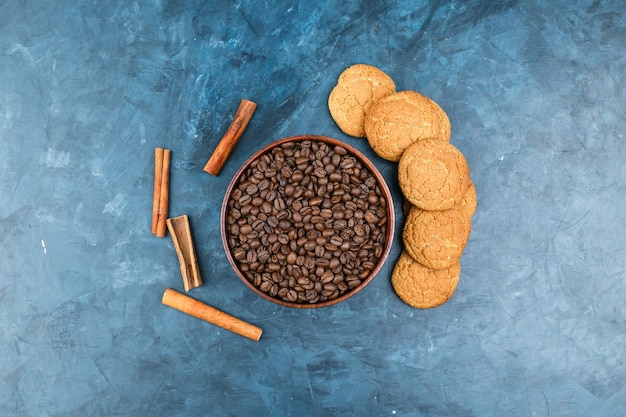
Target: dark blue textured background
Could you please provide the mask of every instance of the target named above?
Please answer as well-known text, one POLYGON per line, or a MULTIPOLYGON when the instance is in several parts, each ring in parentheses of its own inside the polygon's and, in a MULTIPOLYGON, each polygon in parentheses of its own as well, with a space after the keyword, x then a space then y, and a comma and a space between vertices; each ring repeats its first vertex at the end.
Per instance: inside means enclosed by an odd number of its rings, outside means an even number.
POLYGON ((626 242, 626 21, 623 1, 328 1, 123 1, 0 1, 0 415, 5 416, 477 416, 626 416, 626 242), (396 297, 388 281, 401 247, 398 233, 388 262, 368 288, 342 304, 318 310, 290 310, 258 298, 238 280, 228 265, 220 240, 219 210, 229 179, 244 160, 262 146, 284 136, 306 133, 329 135, 345 141, 370 155, 395 193, 398 231, 402 223, 395 165, 375 157, 364 140, 344 136, 331 119, 325 101, 341 70, 354 63, 371 63, 391 74, 399 90, 412 89, 434 98, 449 114, 453 128, 452 141, 468 158, 479 201, 456 295, 445 306, 425 311, 412 309, 396 297), (157 145, 172 149, 170 216, 189 214, 205 283, 190 295, 265 329, 258 344, 160 305, 164 288, 183 289, 172 241, 150 235, 154 149, 157 145), (257 112, 218 178, 201 171, 226 128, 241 98, 258 102, 257 112))

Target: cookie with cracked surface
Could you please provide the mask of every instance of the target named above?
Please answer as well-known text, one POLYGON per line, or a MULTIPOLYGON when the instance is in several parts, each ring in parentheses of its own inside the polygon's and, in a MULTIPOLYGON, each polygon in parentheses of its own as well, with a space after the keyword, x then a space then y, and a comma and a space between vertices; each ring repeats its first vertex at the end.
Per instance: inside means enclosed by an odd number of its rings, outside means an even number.
POLYGON ((364 64, 355 64, 344 70, 340 75, 337 83, 331 91, 328 100, 328 105, 331 116, 341 130, 348 135, 356 137, 365 137, 364 124, 365 114, 376 101, 385 96, 396 91, 395 83, 391 77, 377 67, 364 64))
POLYGON ((409 146, 403 154, 398 164, 398 179, 401 190, 406 199, 412 204, 425 210, 444 210, 449 209, 460 203, 469 186, 470 179, 469 166, 463 154, 453 145, 445 141, 428 139, 419 141, 409 146))
POLYGON ((364 128, 365 134, 372 149, 382 158, 394 162, 398 162, 405 149, 414 143, 423 139, 432 139, 450 142, 451 128, 449 119, 444 110, 433 100, 415 91, 407 90, 390 94, 375 102, 365 116, 364 128))
POLYGON ((447 269, 459 261, 467 243, 471 230, 471 220, 463 210, 456 208, 438 211, 423 210, 413 205, 407 217, 403 230, 402 238, 405 250, 414 260, 431 269, 447 269))
MULTIPOLYGON (((461 201, 457 206, 453 207, 460 209, 471 219, 476 211, 477 205, 476 189, 474 183, 470 180, 469 186, 461 201)), ((405 217, 409 215, 410 209, 414 206, 404 197, 402 207, 402 212, 405 217)))
POLYGON ((394 267, 391 278, 391 283, 394 290, 400 299, 407 304, 415 308, 419 308, 423 309, 436 307, 441 305, 448 301, 452 296, 456 289, 460 278, 461 270, 460 263, 458 262, 445 269, 435 270, 424 266, 412 258, 407 252, 403 251, 401 254, 394 267))

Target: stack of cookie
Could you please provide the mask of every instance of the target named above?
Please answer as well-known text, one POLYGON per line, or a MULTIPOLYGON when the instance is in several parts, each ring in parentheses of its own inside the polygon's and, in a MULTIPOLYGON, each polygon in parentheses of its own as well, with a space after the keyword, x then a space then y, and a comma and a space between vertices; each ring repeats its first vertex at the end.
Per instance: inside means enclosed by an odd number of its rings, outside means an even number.
POLYGON ((402 235, 404 248, 394 268, 391 279, 394 290, 405 303, 417 308, 432 308, 445 303, 454 293, 460 277, 460 259, 470 234, 472 218, 477 205, 475 188, 470 178, 469 167, 463 154, 450 143, 451 129, 448 116, 438 104, 429 98, 410 90, 397 92, 393 79, 378 68, 358 63, 344 70, 330 94, 328 102, 331 115, 341 130, 348 135, 367 138, 368 142, 377 155, 389 161, 398 162, 398 181, 405 200, 406 219, 402 235))

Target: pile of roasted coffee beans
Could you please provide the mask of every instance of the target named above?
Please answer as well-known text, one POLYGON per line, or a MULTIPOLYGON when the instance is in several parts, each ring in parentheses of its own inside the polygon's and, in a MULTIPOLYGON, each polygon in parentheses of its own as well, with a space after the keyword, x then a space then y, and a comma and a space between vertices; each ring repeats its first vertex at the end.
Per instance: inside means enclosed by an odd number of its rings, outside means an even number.
POLYGON ((226 213, 227 239, 230 251, 239 269, 251 284, 270 297, 290 303, 321 303, 335 299, 357 288, 375 269, 384 251, 387 228, 387 202, 376 179, 363 163, 343 147, 330 145, 322 141, 305 140, 282 143, 255 159, 243 173, 231 192, 226 213))

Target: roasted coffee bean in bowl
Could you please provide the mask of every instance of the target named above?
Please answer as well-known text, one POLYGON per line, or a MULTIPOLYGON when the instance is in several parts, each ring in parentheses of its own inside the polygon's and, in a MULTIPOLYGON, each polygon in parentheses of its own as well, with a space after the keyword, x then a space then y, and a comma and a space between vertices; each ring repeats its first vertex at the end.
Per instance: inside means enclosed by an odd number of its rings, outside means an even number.
POLYGON ((333 305, 354 295, 371 282, 383 265, 389 253, 394 233, 394 210, 391 194, 382 176, 373 164, 358 150, 343 142, 325 136, 304 135, 285 138, 269 144, 250 157, 236 173, 228 188, 222 205, 221 222, 222 239, 228 259, 239 278, 253 291, 264 298, 284 306, 300 308, 312 308, 333 305))

